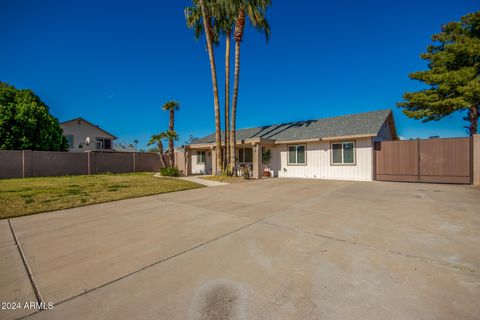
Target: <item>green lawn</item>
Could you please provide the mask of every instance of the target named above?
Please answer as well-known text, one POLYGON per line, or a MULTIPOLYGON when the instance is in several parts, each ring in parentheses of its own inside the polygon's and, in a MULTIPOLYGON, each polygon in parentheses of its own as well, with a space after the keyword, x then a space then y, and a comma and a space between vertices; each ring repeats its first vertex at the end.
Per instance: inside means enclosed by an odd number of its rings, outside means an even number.
POLYGON ((76 207, 117 200, 203 187, 192 182, 176 179, 153 177, 153 173, 132 173, 130 174, 111 174, 72 176, 28 178, 22 179, 0 179, 0 219, 42 212, 76 207))

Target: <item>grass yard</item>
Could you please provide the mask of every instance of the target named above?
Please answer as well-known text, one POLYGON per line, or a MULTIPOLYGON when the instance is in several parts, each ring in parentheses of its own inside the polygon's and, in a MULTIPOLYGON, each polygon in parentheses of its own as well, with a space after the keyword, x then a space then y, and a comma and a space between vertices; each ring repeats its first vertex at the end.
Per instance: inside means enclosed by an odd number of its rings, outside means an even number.
POLYGON ((89 205, 117 200, 196 188, 203 187, 193 182, 176 179, 152 177, 153 173, 133 173, 129 174, 111 174, 33 178, 17 179, 0 179, 0 219, 7 218, 43 212, 89 205))
POLYGON ((244 179, 243 177, 237 176, 227 176, 221 175, 217 176, 203 176, 199 178, 209 180, 227 183, 241 183, 251 181, 248 179, 244 179))

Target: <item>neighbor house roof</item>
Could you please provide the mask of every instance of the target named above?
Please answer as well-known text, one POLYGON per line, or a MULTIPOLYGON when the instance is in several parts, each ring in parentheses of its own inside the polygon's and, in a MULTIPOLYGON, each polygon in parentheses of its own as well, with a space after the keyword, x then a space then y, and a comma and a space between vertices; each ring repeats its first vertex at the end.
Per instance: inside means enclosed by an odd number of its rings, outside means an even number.
POLYGON ((67 121, 61 122, 60 125, 61 125, 72 122, 79 120, 80 120, 96 128, 101 131, 110 136, 112 136, 113 139, 117 139, 117 137, 96 125, 81 117, 78 117, 67 121))
MULTIPOLYGON (((264 139, 272 139, 278 142, 287 141, 299 141, 303 140, 339 137, 370 136, 376 136, 387 119, 391 120, 390 126, 392 131, 392 135, 396 138, 395 129, 393 123, 392 111, 390 109, 382 110, 363 113, 339 116, 314 120, 299 121, 273 125, 268 125, 254 128, 238 129, 236 133, 237 140, 244 140, 257 138, 264 139)), ((214 133, 203 138, 196 140, 194 144, 204 144, 216 142, 214 133)), ((223 140, 223 131, 222 133, 222 142, 223 140)))

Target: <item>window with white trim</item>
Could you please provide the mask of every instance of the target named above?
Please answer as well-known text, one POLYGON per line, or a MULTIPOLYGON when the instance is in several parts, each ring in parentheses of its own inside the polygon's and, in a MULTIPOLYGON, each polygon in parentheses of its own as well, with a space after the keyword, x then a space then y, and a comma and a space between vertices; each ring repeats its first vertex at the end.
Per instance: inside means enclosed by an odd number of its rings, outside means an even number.
POLYGON ((300 165, 306 164, 306 149, 305 145, 289 145, 288 148, 288 164, 302 164, 300 165))
POLYGON ((199 164, 204 164, 206 159, 206 152, 204 151, 197 151, 197 159, 196 163, 199 164))
POLYGON ((96 137, 96 142, 97 148, 102 149, 107 149, 107 150, 111 149, 111 139, 106 138, 96 137))
POLYGON ((350 164, 355 164, 355 141, 349 141, 347 142, 336 142, 331 144, 332 156, 331 160, 332 164, 338 165, 347 164, 352 165, 350 164))
POLYGON ((65 135, 65 137, 68 143, 68 145, 70 149, 73 148, 74 148, 74 136, 72 135, 65 135))

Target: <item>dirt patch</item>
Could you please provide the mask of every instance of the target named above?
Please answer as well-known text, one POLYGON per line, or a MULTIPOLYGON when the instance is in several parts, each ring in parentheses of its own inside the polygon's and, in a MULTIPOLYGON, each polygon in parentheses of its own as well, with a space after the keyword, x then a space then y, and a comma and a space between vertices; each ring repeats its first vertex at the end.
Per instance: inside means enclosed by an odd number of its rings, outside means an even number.
POLYGON ((189 319, 196 320, 237 320, 244 319, 244 306, 245 302, 243 290, 241 285, 229 280, 222 279, 210 281, 202 285, 196 293, 192 302, 189 319))

